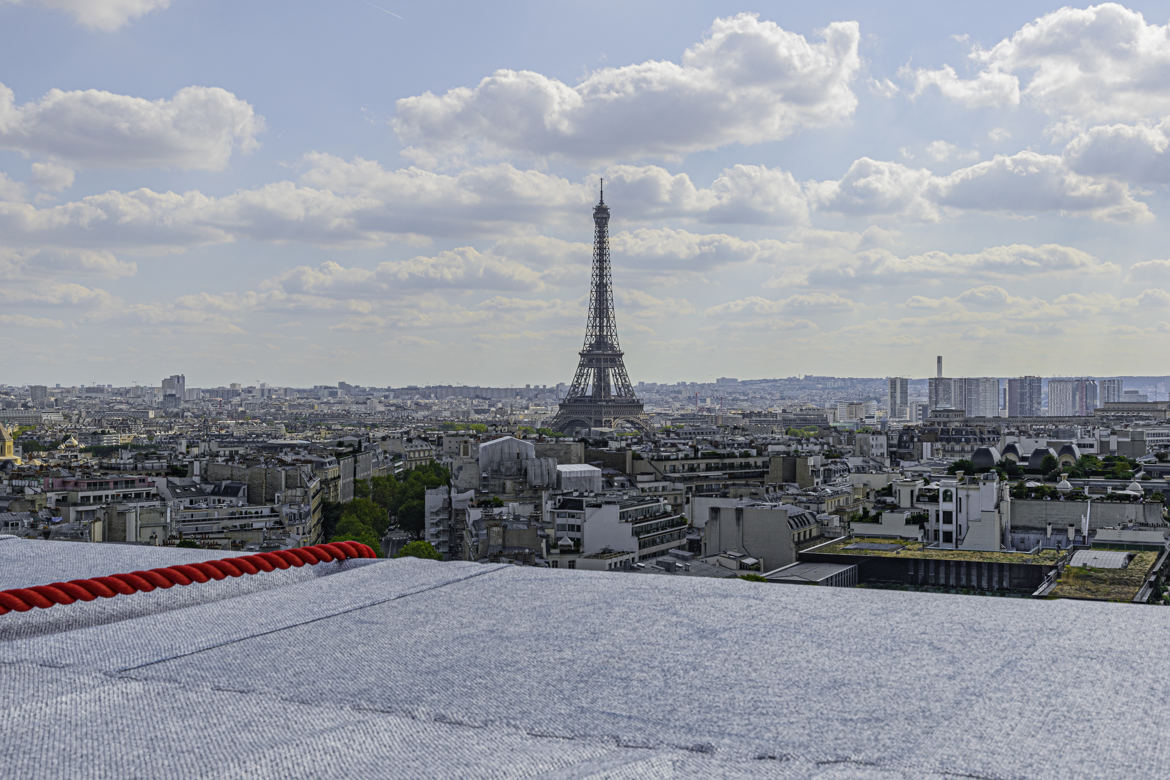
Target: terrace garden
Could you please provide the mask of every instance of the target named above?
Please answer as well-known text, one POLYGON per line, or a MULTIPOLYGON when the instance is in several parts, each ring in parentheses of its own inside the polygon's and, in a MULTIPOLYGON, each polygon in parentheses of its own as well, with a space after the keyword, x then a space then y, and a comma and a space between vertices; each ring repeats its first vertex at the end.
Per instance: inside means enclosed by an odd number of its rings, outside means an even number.
POLYGON ((1062 570, 1057 585, 1049 594, 1051 598, 1071 598, 1127 602, 1131 601, 1137 594, 1158 557, 1158 551, 1146 551, 1137 553, 1125 569, 1117 569, 1067 566, 1062 570))
POLYGON ((815 549, 817 553, 887 557, 902 557, 944 560, 957 560, 982 562, 1054 565, 1061 555, 1058 551, 1044 550, 1034 555, 1020 552, 954 550, 944 550, 924 548, 923 543, 914 541, 899 542, 886 538, 847 537, 829 545, 815 549), (858 543, 874 543, 888 546, 894 544, 900 545, 895 549, 846 549, 858 543))

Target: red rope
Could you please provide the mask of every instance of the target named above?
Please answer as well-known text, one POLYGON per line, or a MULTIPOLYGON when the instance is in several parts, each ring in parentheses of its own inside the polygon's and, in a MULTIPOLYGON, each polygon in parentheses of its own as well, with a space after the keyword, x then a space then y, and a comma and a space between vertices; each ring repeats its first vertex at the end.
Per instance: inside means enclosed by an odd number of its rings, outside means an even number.
POLYGON ((0 591, 0 615, 13 611, 24 612, 34 608, 46 608, 59 604, 69 604, 79 601, 91 601, 99 597, 106 598, 179 585, 186 585, 283 569, 337 560, 341 561, 351 558, 375 558, 377 553, 367 545, 351 541, 342 541, 305 547, 164 567, 121 574, 0 591))

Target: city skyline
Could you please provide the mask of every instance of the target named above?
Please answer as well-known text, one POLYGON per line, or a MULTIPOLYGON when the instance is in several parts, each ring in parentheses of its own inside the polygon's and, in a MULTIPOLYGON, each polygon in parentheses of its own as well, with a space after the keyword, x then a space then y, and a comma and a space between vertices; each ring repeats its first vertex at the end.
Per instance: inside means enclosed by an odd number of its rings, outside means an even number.
POLYGON ((947 354, 952 376, 1148 376, 1156 353, 1170 346, 1167 186, 1170 181, 1170 84, 1156 76, 1170 66, 1170 28, 1165 7, 1151 2, 1061 8, 1055 3, 1001 3, 967 9, 906 2, 898 14, 837 3, 751 14, 729 3, 698 3, 670 10, 602 4, 580 9, 519 3, 500 10, 448 5, 343 3, 330 10, 298 2, 271 9, 218 2, 62 3, 0 2, 0 350, 13 357, 0 380, 9 384, 153 383, 177 370, 205 388, 239 381, 303 387, 341 379, 368 386, 557 384, 573 372, 588 302, 591 209, 600 175, 611 207, 615 305, 632 382, 672 382, 698 364, 715 376, 929 376, 934 354, 947 354))

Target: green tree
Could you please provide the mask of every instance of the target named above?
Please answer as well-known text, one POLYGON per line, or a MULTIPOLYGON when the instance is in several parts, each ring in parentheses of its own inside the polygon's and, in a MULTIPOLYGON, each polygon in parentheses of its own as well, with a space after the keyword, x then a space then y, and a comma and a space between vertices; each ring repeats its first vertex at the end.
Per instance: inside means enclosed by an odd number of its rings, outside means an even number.
POLYGON ((370 498, 376 503, 388 511, 393 511, 397 504, 396 498, 399 488, 399 483, 393 475, 374 477, 371 481, 371 493, 370 498))
POLYGON ((1050 453, 1045 455, 1041 464, 1041 473, 1047 475, 1052 473, 1059 468, 1059 462, 1053 454, 1050 453))
POLYGON ((767 582, 767 579, 762 575, 754 573, 746 573, 738 576, 738 579, 753 582, 767 582))
POLYGON ((370 546, 380 558, 382 556, 379 538, 372 528, 358 520, 354 515, 343 516, 336 529, 335 533, 329 540, 330 542, 347 541, 355 541, 370 546))
POLYGON ((341 517, 344 505, 340 502, 324 501, 322 507, 322 538, 326 539, 330 539, 334 534, 341 517))
POLYGON ((371 490, 370 482, 367 480, 354 480, 354 494, 355 498, 370 498, 371 490))
POLYGON ((962 470, 965 474, 972 474, 976 471, 974 463, 968 459, 960 459, 950 464, 947 469, 947 473, 953 475, 962 470))
POLYGON ((395 557, 399 558, 406 557, 414 557, 424 559, 441 560, 442 556, 428 541, 416 540, 406 544, 395 557))
POLYGON ((425 505, 422 498, 413 498, 404 502, 399 508, 397 514, 398 526, 413 534, 420 534, 425 528, 425 505))
POLYGON ((348 518, 352 518, 369 527, 380 537, 385 532, 389 525, 389 517, 386 510, 368 498, 356 498, 344 505, 341 517, 341 523, 348 518))
POLYGON ((1005 458, 1000 461, 999 465, 1000 469, 1005 477, 1013 479, 1018 479, 1024 474, 1023 469, 1014 461, 1009 458, 1005 458))

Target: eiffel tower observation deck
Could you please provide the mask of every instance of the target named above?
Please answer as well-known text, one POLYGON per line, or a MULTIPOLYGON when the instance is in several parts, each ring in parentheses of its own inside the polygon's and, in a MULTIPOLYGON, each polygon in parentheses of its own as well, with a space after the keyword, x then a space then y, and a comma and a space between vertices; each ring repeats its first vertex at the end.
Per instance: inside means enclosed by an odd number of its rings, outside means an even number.
POLYGON ((603 182, 599 202, 592 211, 595 225, 590 299, 585 338, 578 366, 571 387, 549 427, 568 434, 584 428, 609 428, 627 425, 649 433, 651 427, 642 403, 635 395, 627 374, 617 334, 614 312, 608 230, 610 211, 604 203, 603 182))

